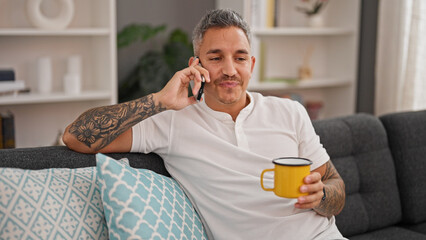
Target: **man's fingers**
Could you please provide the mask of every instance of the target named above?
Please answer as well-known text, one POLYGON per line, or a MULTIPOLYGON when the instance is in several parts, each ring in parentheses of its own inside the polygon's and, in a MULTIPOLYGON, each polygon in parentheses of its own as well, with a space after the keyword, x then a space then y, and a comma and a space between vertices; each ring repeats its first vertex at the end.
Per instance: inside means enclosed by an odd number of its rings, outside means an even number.
POLYGON ((191 62, 190 66, 194 66, 199 65, 200 61, 198 57, 194 57, 192 62, 191 62))
POLYGON ((301 209, 310 209, 316 207, 321 201, 322 196, 322 192, 316 192, 316 193, 305 196, 303 196, 299 197, 297 203, 295 203, 295 207, 301 209))
POLYGON ((312 172, 312 173, 304 178, 304 182, 305 184, 309 184, 317 182, 321 180, 321 175, 317 172, 312 172))
POLYGON ((302 196, 298 198, 298 202, 295 205, 296 208, 303 209, 308 209, 312 208, 316 206, 320 203, 322 196, 323 192, 322 191, 324 184, 321 180, 321 176, 320 174, 316 172, 312 172, 312 173, 304 178, 304 182, 305 184, 300 187, 300 191, 304 193, 308 193, 310 194, 306 196, 302 196))
POLYGON ((303 193, 313 193, 322 191, 324 184, 321 182, 317 182, 315 183, 303 185, 300 187, 300 191, 303 193))
POLYGON ((201 80, 202 82, 201 74, 199 70, 194 67, 196 66, 192 66, 188 68, 187 68, 189 72, 186 74, 188 74, 187 76, 188 82, 192 80, 193 80, 194 83, 192 87, 192 91, 194 96, 196 96, 201 86, 201 80))
POLYGON ((209 73, 207 70, 202 67, 198 65, 192 66, 192 65, 186 69, 189 70, 186 72, 188 79, 188 81, 193 80, 194 82, 193 89, 192 87, 193 95, 195 96, 197 95, 199 90, 201 87, 201 82, 203 81, 203 77, 205 82, 210 82, 209 73))

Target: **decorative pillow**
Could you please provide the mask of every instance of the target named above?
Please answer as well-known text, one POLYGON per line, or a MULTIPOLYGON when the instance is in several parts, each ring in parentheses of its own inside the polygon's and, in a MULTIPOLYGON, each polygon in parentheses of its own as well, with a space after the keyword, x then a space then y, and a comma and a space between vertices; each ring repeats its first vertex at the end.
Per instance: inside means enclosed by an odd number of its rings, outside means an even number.
POLYGON ((101 202, 100 189, 97 182, 95 167, 73 169, 55 168, 40 170, 27 170, 11 168, 0 168, 0 239, 108 239, 108 234, 103 212, 103 206, 101 202))
POLYGON ((206 234, 199 217, 186 195, 174 179, 158 174, 146 169, 136 169, 124 164, 122 164, 113 159, 101 154, 97 154, 97 166, 99 183, 101 188, 101 193, 110 239, 207 239, 206 234))

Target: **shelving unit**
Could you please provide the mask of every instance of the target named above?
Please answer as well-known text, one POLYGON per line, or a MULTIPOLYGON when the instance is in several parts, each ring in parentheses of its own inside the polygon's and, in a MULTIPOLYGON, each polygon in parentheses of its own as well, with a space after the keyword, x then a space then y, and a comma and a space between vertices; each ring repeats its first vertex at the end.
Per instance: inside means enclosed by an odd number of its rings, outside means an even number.
POLYGON ((266 95, 287 96, 294 94, 300 95, 304 102, 322 102, 321 117, 326 118, 341 116, 355 113, 358 51, 360 0, 329 0, 322 13, 325 23, 323 27, 315 28, 307 26, 307 18, 295 8, 304 1, 296 0, 277 0, 278 26, 274 27, 264 26, 267 13, 265 4, 269 1, 255 0, 243 0, 233 1, 232 6, 225 0, 217 0, 216 8, 232 8, 240 13, 251 25, 253 37, 252 42, 252 51, 256 59, 255 69, 247 90, 260 92, 266 95), (269 79, 295 79, 299 78, 298 68, 303 64, 305 56, 309 49, 313 49, 309 64, 312 70, 312 78, 300 80, 295 83, 269 81, 269 79))
MULTIPOLYGON (((116 11, 115 0, 74 0, 74 17, 68 28, 61 30, 48 30, 32 27, 26 16, 25 0, 2 0, 0 12, 0 68, 11 68, 15 70, 16 79, 25 81, 26 86, 30 88, 30 92, 19 94, 15 96, 0 96, 0 111, 10 111, 14 114, 16 143, 16 147, 28 147, 45 146, 53 144, 59 132, 75 119, 84 111, 90 108, 102 105, 113 104, 117 101, 116 27, 116 11), (75 95, 64 93, 63 77, 67 70, 66 59, 73 55, 79 55, 82 60, 82 92, 75 95), (36 59, 47 55, 52 61, 52 92, 47 94, 37 93, 36 59)), ((43 10, 54 13, 56 7, 51 3, 42 5, 43 10)))
POLYGON ((324 28, 317 28, 291 27, 286 27, 288 28, 282 27, 281 28, 277 27, 279 28, 258 29, 253 32, 258 37, 262 38, 263 37, 270 37, 274 36, 278 37, 293 36, 324 36, 345 35, 351 34, 354 32, 350 29, 344 28, 334 28, 330 27, 324 28))
POLYGON ((252 83, 249 88, 249 90, 253 90, 265 92, 283 91, 288 90, 300 90, 307 89, 326 88, 343 87, 350 86, 352 83, 351 79, 333 79, 312 79, 304 81, 299 81, 295 83, 277 82, 270 82, 252 83))

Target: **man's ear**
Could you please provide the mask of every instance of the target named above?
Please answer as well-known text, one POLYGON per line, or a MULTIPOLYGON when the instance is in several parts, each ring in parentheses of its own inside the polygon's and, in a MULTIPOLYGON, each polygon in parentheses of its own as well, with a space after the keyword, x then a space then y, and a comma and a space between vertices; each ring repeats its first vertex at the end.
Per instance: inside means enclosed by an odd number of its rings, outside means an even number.
POLYGON ((251 56, 251 73, 253 73, 254 68, 256 60, 257 59, 253 56, 251 56))
POLYGON ((195 59, 195 57, 190 57, 189 61, 188 62, 188 66, 191 66, 192 63, 195 59))

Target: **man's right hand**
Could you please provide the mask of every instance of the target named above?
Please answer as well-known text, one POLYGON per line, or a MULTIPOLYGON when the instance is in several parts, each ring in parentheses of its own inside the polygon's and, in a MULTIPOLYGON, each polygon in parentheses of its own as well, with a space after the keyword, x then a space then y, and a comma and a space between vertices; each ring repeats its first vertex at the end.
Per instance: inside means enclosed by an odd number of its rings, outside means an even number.
POLYGON ((170 80, 162 90, 154 94, 154 102, 159 103, 167 109, 174 110, 179 110, 185 107, 196 103, 196 99, 195 97, 200 89, 202 80, 201 75, 203 75, 206 82, 210 82, 209 72, 205 69, 199 65, 199 59, 192 57, 189 61, 189 67, 175 73, 171 80, 170 80), (188 87, 191 80, 195 81, 192 90, 194 96, 188 97, 188 87))

